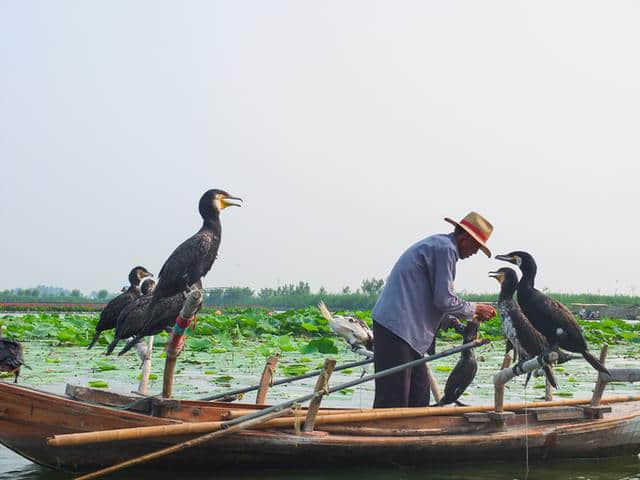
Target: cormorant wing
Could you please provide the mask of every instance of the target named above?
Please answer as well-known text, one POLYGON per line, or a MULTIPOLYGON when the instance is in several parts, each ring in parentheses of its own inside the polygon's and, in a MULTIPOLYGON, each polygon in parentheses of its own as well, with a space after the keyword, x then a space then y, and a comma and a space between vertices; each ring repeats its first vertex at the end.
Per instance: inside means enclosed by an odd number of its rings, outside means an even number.
POLYGON ((183 290, 197 281, 208 272, 215 258, 215 252, 211 255, 211 248, 214 238, 210 235, 203 234, 203 232, 199 232, 191 237, 178 246, 166 261, 162 267, 159 274, 159 285, 155 288, 161 288, 165 294, 173 294, 183 290), (212 256, 209 262, 209 256, 212 256))

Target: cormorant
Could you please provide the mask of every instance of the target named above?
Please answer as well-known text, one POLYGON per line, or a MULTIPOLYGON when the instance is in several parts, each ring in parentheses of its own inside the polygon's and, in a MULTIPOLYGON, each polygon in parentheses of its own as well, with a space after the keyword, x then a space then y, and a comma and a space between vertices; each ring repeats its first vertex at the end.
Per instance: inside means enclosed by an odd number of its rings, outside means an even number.
POLYGON ((590 353, 581 328, 571 312, 561 303, 551 298, 538 290, 534 286, 535 277, 537 272, 537 266, 535 260, 529 253, 522 251, 514 251, 505 255, 496 255, 496 259, 506 261, 518 266, 523 274, 517 286, 518 301, 524 313, 537 330, 545 336, 552 350, 556 350, 560 347, 571 352, 580 353, 593 368, 604 373, 609 373, 599 360, 590 353))
POLYGON ((110 355, 121 339, 131 337, 137 333, 142 327, 145 312, 151 300, 151 296, 156 284, 154 280, 148 277, 141 283, 140 288, 142 295, 129 304, 122 310, 118 316, 116 324, 114 339, 107 348, 106 355, 110 355))
POLYGON ((0 338, 0 372, 7 372, 14 373, 14 383, 17 383, 18 377, 20 373, 20 369, 23 365, 29 368, 24 362, 23 349, 21 344, 17 341, 4 338, 0 338))
MULTIPOLYGON (((501 288, 498 301, 498 308, 500 312, 502 323, 502 328, 505 336, 512 345, 520 363, 549 351, 549 346, 545 337, 535 328, 524 314, 517 303, 512 299, 518 284, 516 272, 512 268, 504 267, 495 272, 490 272, 489 276, 493 277, 501 284, 501 288)), ((557 389, 557 383, 550 366, 543 367, 546 378, 553 387, 557 389)), ((531 376, 527 375, 527 382, 531 376)))
MULTIPOLYGON (((175 295, 158 300, 155 312, 149 323, 145 323, 146 315, 146 311, 151 301, 152 295, 143 296, 138 300, 140 304, 128 313, 126 320, 124 318, 122 328, 116 332, 116 337, 108 349, 107 354, 111 353, 121 339, 130 338, 118 355, 122 355, 134 346, 145 337, 155 335, 163 331, 170 331, 179 315, 186 298, 186 292, 180 292, 175 295)), ((196 286, 201 289, 201 283, 197 281, 196 286)), ((199 306, 196 312, 200 310, 199 306)))
POLYGON ((145 315, 144 324, 149 326, 157 324, 152 317, 162 314, 158 310, 158 303, 161 299, 171 297, 181 292, 187 291, 209 272, 216 258, 221 238, 220 212, 228 206, 241 206, 231 200, 243 201, 239 198, 231 196, 223 190, 212 189, 205 192, 199 200, 199 212, 203 220, 200 230, 177 247, 165 262, 160 271, 157 284, 151 301, 145 315))
MULTIPOLYGON (((443 396, 439 402, 433 406, 443 406, 451 403, 455 403, 459 406, 464 406, 464 403, 457 401, 474 379, 477 372, 477 363, 475 357, 474 349, 469 349, 462 352, 460 358, 447 379, 443 396)), ((479 324, 469 319, 464 329, 463 338, 463 344, 471 342, 476 338, 479 324)))
POLYGON ((141 296, 141 292, 139 287, 141 280, 152 275, 147 269, 141 266, 136 266, 129 273, 129 279, 130 285, 127 290, 114 298, 108 303, 102 311, 98 322, 95 328, 96 331, 93 338, 88 347, 88 350, 92 348, 98 340, 101 332, 105 330, 113 329, 116 325, 117 319, 121 311, 130 303, 137 298, 141 296))

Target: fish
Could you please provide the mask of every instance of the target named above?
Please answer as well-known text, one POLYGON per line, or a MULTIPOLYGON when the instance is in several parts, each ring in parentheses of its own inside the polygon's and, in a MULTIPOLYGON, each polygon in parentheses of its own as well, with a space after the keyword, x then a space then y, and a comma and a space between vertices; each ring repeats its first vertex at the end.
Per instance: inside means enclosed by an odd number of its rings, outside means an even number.
POLYGON ((338 335, 344 338, 354 351, 361 349, 372 350, 373 344, 373 333, 363 320, 350 316, 332 316, 323 301, 319 302, 318 307, 322 315, 328 322, 331 329, 338 335))

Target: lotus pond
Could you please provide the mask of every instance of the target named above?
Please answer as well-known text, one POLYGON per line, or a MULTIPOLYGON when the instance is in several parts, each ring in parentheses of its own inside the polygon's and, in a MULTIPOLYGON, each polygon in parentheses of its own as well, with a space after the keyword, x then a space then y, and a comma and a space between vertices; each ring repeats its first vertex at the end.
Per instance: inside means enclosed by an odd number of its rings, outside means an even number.
MULTIPOLYGON (((275 378, 301 374, 321 367, 326 356, 336 358, 339 364, 363 359, 350 351, 344 341, 331 333, 326 321, 315 308, 277 313, 256 309, 231 310, 199 316, 195 331, 190 331, 185 352, 179 357, 173 393, 177 398, 198 398, 236 388, 256 384, 269 354, 281 353, 275 378)), ((140 359, 133 350, 123 356, 104 357, 104 350, 112 338, 112 332, 105 332, 94 349, 86 350, 99 314, 60 313, 56 314, 7 314, 0 317, 0 323, 6 326, 4 335, 22 340, 25 351, 25 360, 32 370, 23 368, 19 383, 62 394, 67 383, 104 388, 123 393, 138 389, 140 359)), ((581 322, 593 352, 596 356, 602 343, 609 343, 608 366, 619 368, 637 367, 640 359, 640 324, 605 318, 597 322, 581 322)), ((554 479, 558 478, 631 479, 640 469, 640 462, 635 457, 595 462, 573 461, 551 467, 549 463, 533 467, 529 478, 554 479), (572 465, 567 470, 561 465, 572 465)), ((482 325, 481 335, 492 339, 492 343, 476 350, 479 367, 476 379, 461 400, 471 405, 489 403, 493 400, 492 375, 500 366, 504 350, 498 319, 482 325)), ((580 398, 590 396, 597 374, 581 358, 555 368, 560 388, 555 393, 555 397, 580 398)), ((507 479, 524 478, 524 465, 492 466, 488 468, 466 467, 429 470, 429 478, 448 479, 465 478, 507 479)), ((4 449, 0 449, 0 478, 58 479, 69 477, 34 466, 4 449)), ((322 403, 328 406, 370 407, 373 400, 373 384, 365 384, 330 395, 322 403)), ((510 383, 505 392, 505 401, 533 400, 544 397, 544 381, 542 377, 532 379, 526 391, 520 379, 510 383)), ((307 394, 313 389, 316 379, 312 378, 291 384, 272 387, 267 400, 275 402, 307 394)), ((162 348, 168 337, 164 334, 157 336, 149 393, 160 392, 164 362, 162 348)), ((432 368, 441 388, 458 357, 452 356, 432 362, 432 368)), ((461 337, 452 331, 439 333, 438 352, 461 343, 461 337)), ((611 383, 604 395, 627 393, 640 394, 640 385, 611 383)), ((335 372, 331 384, 343 383, 360 377, 364 370, 360 368, 335 372)), ((120 474, 118 478, 165 479, 165 473, 146 471, 120 474)), ((397 470, 387 472, 376 470, 367 474, 374 478, 397 477, 397 470)), ((421 471, 402 470, 402 478, 419 478, 421 471)), ((281 480, 292 478, 293 473, 277 472, 271 478, 281 480)), ((339 312, 354 314, 370 323, 370 312, 339 312)), ((348 472, 330 474, 336 478, 347 477, 348 472)), ((244 401, 254 401, 256 393, 249 393, 244 401)), ((252 474, 236 475, 240 478, 253 478, 252 474)), ((304 472, 305 479, 313 478, 313 474, 304 472)), ((209 478, 204 475, 189 478, 209 478)), ((260 478, 272 475, 261 473, 260 478)))

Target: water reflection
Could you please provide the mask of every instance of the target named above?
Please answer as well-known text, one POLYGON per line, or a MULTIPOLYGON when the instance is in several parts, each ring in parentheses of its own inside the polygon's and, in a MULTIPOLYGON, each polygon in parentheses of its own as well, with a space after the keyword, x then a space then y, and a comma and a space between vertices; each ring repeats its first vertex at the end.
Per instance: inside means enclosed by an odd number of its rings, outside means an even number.
MULTIPOLYGON (((413 468, 393 466, 362 469, 361 467, 312 471, 296 469, 278 470, 255 470, 243 472, 211 473, 207 472, 176 476, 176 472, 167 472, 166 470, 140 469, 115 473, 104 479, 135 480, 208 480, 212 478, 228 480, 296 480, 303 478, 307 480, 352 480, 357 477, 366 478, 370 480, 460 480, 464 479, 485 480, 640 480, 640 460, 634 456, 611 459, 577 460, 556 460, 530 465, 527 477, 524 463, 494 463, 483 465, 476 464, 413 468)), ((0 480, 61 480, 71 478, 68 474, 52 471, 32 464, 0 446, 0 480)), ((212 461, 212 471, 216 467, 212 461)))

